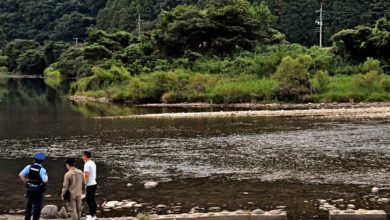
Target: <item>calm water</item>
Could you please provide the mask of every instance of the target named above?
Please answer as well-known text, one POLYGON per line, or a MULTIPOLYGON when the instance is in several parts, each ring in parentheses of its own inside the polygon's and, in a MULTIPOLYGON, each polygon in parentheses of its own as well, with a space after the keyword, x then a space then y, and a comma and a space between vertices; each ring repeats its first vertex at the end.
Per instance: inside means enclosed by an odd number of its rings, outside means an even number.
MULTIPOLYGON (((91 116, 123 115, 178 111, 192 111, 192 109, 152 109, 94 103, 80 104, 67 101, 63 94, 69 88, 67 83, 46 82, 42 79, 0 79, 0 177, 0 212, 6 213, 10 211, 22 209, 24 205, 24 187, 18 182, 17 175, 24 166, 29 163, 34 152, 43 151, 50 157, 46 164, 50 180, 47 203, 60 205, 59 196, 62 178, 65 171, 63 161, 68 156, 79 157, 82 150, 92 148, 99 168, 99 201, 129 199, 143 204, 145 209, 151 211, 157 204, 166 204, 171 211, 176 206, 181 206, 181 212, 188 212, 194 205, 206 209, 217 205, 228 210, 261 208, 266 210, 285 205, 291 219, 328 219, 325 211, 319 211, 318 199, 345 199, 344 205, 353 204, 360 208, 378 208, 390 211, 390 205, 379 205, 370 193, 372 186, 387 186, 390 182, 390 122, 381 120, 340 121, 284 118, 195 119, 182 119, 178 120, 142 119, 94 120, 91 116), (159 186, 150 190, 143 189, 143 182, 149 180, 160 182, 159 186), (127 183, 132 183, 133 187, 127 187, 127 183)), ((136 210, 116 210, 100 214, 106 216, 133 215, 136 210)), ((390 197, 389 191, 383 190, 378 197, 390 197)))

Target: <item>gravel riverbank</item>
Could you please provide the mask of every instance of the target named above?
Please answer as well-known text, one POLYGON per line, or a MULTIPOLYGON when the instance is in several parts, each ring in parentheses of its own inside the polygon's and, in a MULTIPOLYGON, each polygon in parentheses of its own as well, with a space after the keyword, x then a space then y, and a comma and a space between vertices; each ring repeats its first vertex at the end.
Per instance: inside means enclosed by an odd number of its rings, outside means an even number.
POLYGON ((192 118, 216 118, 239 117, 310 117, 344 119, 357 119, 374 118, 383 119, 390 118, 390 106, 385 106, 381 107, 369 107, 347 108, 320 109, 292 110, 269 110, 231 111, 209 112, 201 112, 179 113, 165 113, 155 114, 133 115, 124 116, 102 117, 93 117, 96 119, 134 119, 141 118, 162 119, 166 118, 169 119, 192 118))

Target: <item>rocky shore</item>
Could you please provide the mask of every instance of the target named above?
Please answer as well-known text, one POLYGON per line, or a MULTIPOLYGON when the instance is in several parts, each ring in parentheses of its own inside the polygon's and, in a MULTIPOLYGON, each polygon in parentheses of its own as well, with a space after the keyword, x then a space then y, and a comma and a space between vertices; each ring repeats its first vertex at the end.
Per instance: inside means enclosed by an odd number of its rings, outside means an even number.
POLYGON ((136 119, 140 118, 161 119, 201 118, 218 118, 241 117, 285 117, 320 118, 343 119, 375 119, 385 119, 390 118, 390 106, 382 106, 378 107, 366 107, 344 108, 320 109, 276 110, 263 110, 235 111, 206 112, 175 113, 146 114, 140 115, 114 116, 112 117, 93 117, 96 119, 136 119))

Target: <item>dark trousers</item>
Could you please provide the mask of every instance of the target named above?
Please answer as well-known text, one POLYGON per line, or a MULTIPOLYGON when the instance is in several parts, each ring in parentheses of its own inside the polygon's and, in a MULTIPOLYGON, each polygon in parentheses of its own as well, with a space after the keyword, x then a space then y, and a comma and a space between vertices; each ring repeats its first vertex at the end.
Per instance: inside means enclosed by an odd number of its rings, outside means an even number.
POLYGON ((27 203, 25 213, 25 220, 30 220, 31 218, 32 212, 33 210, 33 220, 39 220, 43 203, 43 194, 42 189, 40 186, 32 187, 29 186, 27 190, 27 196, 26 194, 27 199, 27 203))
POLYGON ((86 198, 85 198, 89 208, 89 212, 91 216, 96 216, 97 207, 95 197, 97 185, 93 185, 91 186, 87 186, 86 193, 86 198))

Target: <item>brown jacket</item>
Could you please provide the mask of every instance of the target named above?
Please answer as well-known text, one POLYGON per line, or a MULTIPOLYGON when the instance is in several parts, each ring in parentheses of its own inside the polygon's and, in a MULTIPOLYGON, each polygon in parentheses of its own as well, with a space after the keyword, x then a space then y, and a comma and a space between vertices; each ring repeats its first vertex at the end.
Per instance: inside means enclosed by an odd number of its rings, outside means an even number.
POLYGON ((61 198, 63 198, 67 190, 69 189, 71 197, 72 198, 83 195, 82 194, 82 190, 84 187, 84 183, 83 172, 80 170, 76 168, 72 169, 71 169, 65 174, 64 179, 62 191, 61 198))

